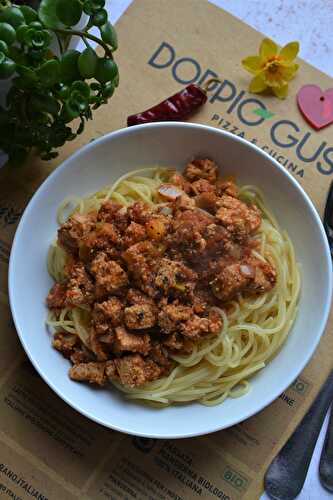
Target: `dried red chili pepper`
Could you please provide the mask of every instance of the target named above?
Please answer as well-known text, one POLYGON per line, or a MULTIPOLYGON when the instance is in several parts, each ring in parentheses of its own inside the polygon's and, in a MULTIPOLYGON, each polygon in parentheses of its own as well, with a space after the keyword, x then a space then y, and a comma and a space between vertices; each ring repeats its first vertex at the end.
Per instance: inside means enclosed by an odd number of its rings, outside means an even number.
POLYGON ((127 126, 131 126, 146 123, 164 121, 176 121, 183 120, 207 102, 207 90, 211 82, 220 81, 216 79, 210 79, 206 84, 204 89, 195 84, 191 84, 172 96, 158 104, 140 113, 131 115, 127 119, 127 126))

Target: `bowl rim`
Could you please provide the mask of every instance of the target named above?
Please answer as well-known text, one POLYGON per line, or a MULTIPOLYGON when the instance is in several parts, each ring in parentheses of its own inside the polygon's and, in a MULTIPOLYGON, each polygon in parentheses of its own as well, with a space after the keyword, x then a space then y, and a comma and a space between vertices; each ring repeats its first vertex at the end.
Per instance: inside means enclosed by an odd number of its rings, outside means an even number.
POLYGON ((32 196, 24 211, 16 230, 12 243, 8 271, 8 280, 9 302, 16 331, 24 350, 33 366, 46 384, 66 403, 75 410, 89 419, 107 428, 131 435, 149 438, 168 439, 177 439, 194 437, 209 434, 236 425, 257 414, 277 399, 282 392, 287 389, 303 370, 313 355, 320 341, 326 327, 331 306, 333 287, 332 261, 329 245, 321 219, 311 199, 299 182, 276 160, 256 145, 229 132, 208 125, 186 122, 169 121, 171 122, 157 122, 125 127, 108 133, 84 145, 67 158, 48 175, 32 196), (301 195, 309 209, 312 217, 319 229, 325 257, 325 264, 328 270, 326 282, 326 301, 323 314, 318 327, 319 334, 312 343, 312 347, 297 368, 296 372, 288 371, 288 375, 284 380, 283 389, 270 393, 258 406, 255 412, 251 410, 244 413, 242 417, 236 417, 231 424, 221 426, 218 421, 205 430, 196 432, 163 434, 151 432, 136 432, 126 429, 126 425, 113 425, 104 421, 100 418, 91 415, 88 410, 82 408, 59 389, 56 384, 51 381, 48 376, 39 366, 38 361, 30 352, 29 346, 18 326, 18 321, 16 317, 13 278, 17 247, 21 232, 27 218, 41 192, 58 176, 88 151, 93 149, 119 136, 135 133, 139 130, 150 130, 156 128, 173 128, 205 130, 211 133, 224 135, 235 141, 243 144, 268 160, 281 172, 301 195))

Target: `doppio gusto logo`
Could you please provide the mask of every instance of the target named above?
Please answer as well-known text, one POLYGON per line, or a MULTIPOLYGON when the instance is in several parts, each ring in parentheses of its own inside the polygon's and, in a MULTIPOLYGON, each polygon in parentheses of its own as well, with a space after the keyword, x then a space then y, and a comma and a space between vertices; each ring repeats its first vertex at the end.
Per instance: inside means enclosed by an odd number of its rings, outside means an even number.
MULTIPOLYGON (((240 123, 254 129, 265 121, 265 116, 270 113, 264 102, 242 90, 238 89, 235 83, 227 79, 223 79, 212 68, 203 68, 198 60, 192 57, 177 57, 176 49, 164 40, 148 59, 148 64, 155 69, 170 71, 174 80, 183 86, 192 83, 196 83, 201 86, 211 78, 220 78, 222 82, 216 82, 210 89, 209 103, 215 106, 214 111, 220 112, 217 106, 221 107, 224 114, 231 117, 236 116, 240 123), (256 108, 256 113, 252 112, 256 108)), ((271 144, 280 149, 280 152, 270 150, 270 146, 266 145, 261 147, 287 167, 288 159, 281 154, 281 148, 284 152, 293 151, 304 168, 312 163, 320 174, 329 175, 333 173, 333 145, 324 140, 320 140, 318 133, 304 132, 298 124, 291 120, 282 118, 266 122, 269 129, 271 144)), ((218 120, 221 115, 214 113, 212 120, 218 120)), ((299 168, 298 174, 302 177, 304 172, 303 168, 299 168)), ((290 168, 295 172, 297 167, 293 164, 294 168, 290 168)), ((238 134, 244 137, 244 133, 238 134)), ((257 143, 256 139, 251 142, 257 143)))

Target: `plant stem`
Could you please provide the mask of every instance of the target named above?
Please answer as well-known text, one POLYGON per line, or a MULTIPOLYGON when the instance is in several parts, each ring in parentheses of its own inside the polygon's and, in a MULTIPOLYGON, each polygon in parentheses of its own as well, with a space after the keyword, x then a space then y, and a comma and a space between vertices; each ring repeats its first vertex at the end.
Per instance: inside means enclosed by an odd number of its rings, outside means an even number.
POLYGON ((63 48, 61 40, 58 34, 56 34, 57 41, 59 46, 60 54, 62 55, 64 51, 63 48))
POLYGON ((88 42, 87 41, 85 36, 83 37, 82 38, 82 39, 87 48, 91 48, 88 42))
POLYGON ((82 38, 87 38, 95 42, 101 46, 102 46, 104 50, 106 55, 110 58, 113 59, 112 51, 110 50, 108 46, 104 41, 97 37, 86 32, 84 32, 76 30, 71 30, 56 28, 52 28, 52 32, 53 31, 60 34, 73 36, 72 35, 80 36, 82 38))
POLYGON ((90 21, 90 19, 87 24, 83 30, 84 32, 88 32, 89 30, 93 25, 90 21))

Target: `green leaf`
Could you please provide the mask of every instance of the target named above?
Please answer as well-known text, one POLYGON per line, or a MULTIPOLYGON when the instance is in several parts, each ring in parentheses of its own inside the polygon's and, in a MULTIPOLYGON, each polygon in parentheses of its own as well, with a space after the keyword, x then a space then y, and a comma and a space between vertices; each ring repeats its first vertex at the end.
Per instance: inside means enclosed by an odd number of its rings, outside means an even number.
POLYGON ((17 40, 21 43, 23 43, 27 33, 30 28, 26 25, 22 25, 17 29, 16 34, 17 40))
POLYGON ((24 5, 22 5, 19 7, 24 17, 27 24, 32 23, 30 22, 37 21, 38 19, 38 15, 36 11, 32 8, 30 6, 24 5))
POLYGON ((28 67, 23 65, 21 65, 17 67, 17 73, 28 83, 34 83, 37 81, 37 77, 35 71, 28 67))
POLYGON ((67 27, 76 25, 80 21, 82 14, 82 6, 79 0, 57 0, 56 11, 57 16, 60 21, 67 27))
POLYGON ((72 91, 70 97, 69 102, 72 107, 77 109, 80 113, 86 110, 89 104, 89 103, 85 96, 84 96, 78 91, 72 91))
POLYGON ((64 53, 61 59, 60 64, 60 68, 61 74, 63 81, 67 83, 71 82, 80 78, 80 74, 78 66, 78 59, 80 55, 80 52, 76 50, 69 50, 64 53))
POLYGON ((97 12, 91 16, 91 21, 94 25, 98 26, 102 26, 103 25, 107 22, 108 16, 107 12, 105 9, 101 9, 101 10, 97 12))
POLYGON ((103 59, 99 59, 98 62, 95 75, 96 80, 100 82, 101 83, 106 83, 118 78, 118 69, 117 65, 113 60, 104 58, 103 59))
POLYGON ((88 99, 90 96, 90 89, 89 85, 85 82, 79 80, 74 82, 73 83, 71 87, 71 91, 75 92, 79 92, 85 99, 88 99))
POLYGON ((102 40, 106 43, 111 46, 114 51, 118 48, 118 40, 116 31, 110 22, 107 22, 107 23, 100 27, 100 31, 102 40))
POLYGON ((71 103, 72 102, 67 101, 64 107, 66 123, 67 122, 71 121, 76 118, 80 115, 80 112, 74 104, 74 108, 71 103))
POLYGON ((115 89, 114 85, 110 82, 106 84, 103 90, 103 97, 106 99, 111 98, 113 94, 115 89))
POLYGON ((52 97, 44 95, 33 95, 31 101, 31 103, 32 107, 36 109, 37 111, 44 112, 48 113, 52 115, 56 115, 59 113, 60 109, 60 105, 56 99, 52 97))
POLYGON ((83 77, 88 79, 93 77, 95 73, 98 61, 98 57, 93 49, 89 48, 86 48, 82 53, 79 58, 78 61, 78 65, 80 73, 83 77))
POLYGON ((15 42, 16 38, 16 34, 15 30, 9 23, 1 22, 0 23, 0 39, 6 42, 8 44, 6 45, 11 45, 15 42))
POLYGON ((16 87, 24 91, 31 90, 36 84, 36 82, 29 82, 23 78, 21 77, 16 77, 11 80, 11 82, 16 87))
POLYGON ((64 100, 68 98, 70 94, 70 88, 68 85, 61 83, 59 85, 59 89, 57 89, 57 93, 60 98, 64 100))
POLYGON ((38 69, 37 74, 40 79, 42 84, 48 87, 50 87, 60 81, 60 64, 58 60, 53 59, 46 62, 38 69))
POLYGON ((102 9, 105 5, 105 0, 84 0, 83 9, 86 14, 91 16, 92 15, 102 9))
POLYGON ((11 77, 15 72, 16 68, 16 66, 15 62, 8 58, 4 58, 6 59, 0 63, 0 79, 7 79, 11 77))
POLYGON ((29 52, 29 59, 32 59, 36 64, 40 64, 47 58, 48 54, 48 50, 47 48, 43 48, 41 49, 31 49, 29 52))
POLYGON ((21 65, 26 65, 28 64, 26 55, 18 46, 14 45, 12 45, 9 49, 8 56, 18 64, 21 65))
POLYGON ((38 30, 42 30, 44 29, 44 25, 39 21, 34 21, 29 24, 30 29, 31 28, 34 28, 38 30))
POLYGON ((0 21, 2 22, 6 22, 8 23, 15 28, 17 28, 21 25, 25 23, 25 19, 23 14, 19 8, 14 6, 10 7, 8 7, 0 12, 0 21))
POLYGON ((39 18, 42 22, 48 28, 63 28, 63 25, 59 19, 57 12, 57 7, 59 0, 41 0, 40 6, 38 12, 39 18))
POLYGON ((6 55, 8 55, 9 49, 8 50, 8 45, 2 40, 0 40, 0 51, 2 52, 6 55))
POLYGON ((42 30, 33 28, 29 28, 24 34, 24 43, 25 43, 30 47, 34 49, 39 50, 48 47, 51 41, 51 37, 50 33, 46 30, 42 30))

